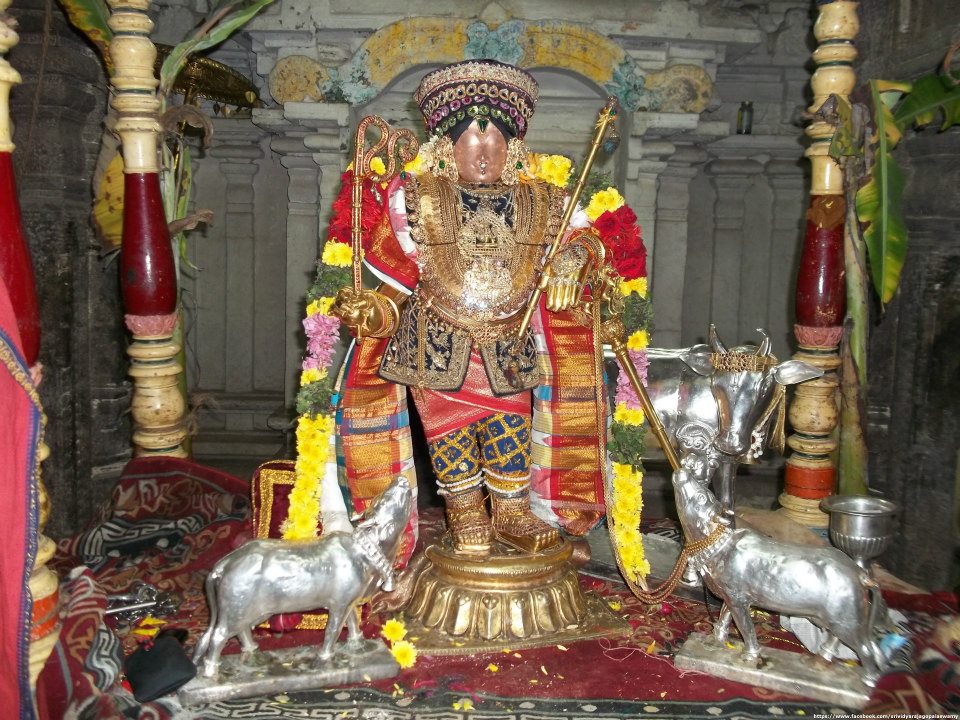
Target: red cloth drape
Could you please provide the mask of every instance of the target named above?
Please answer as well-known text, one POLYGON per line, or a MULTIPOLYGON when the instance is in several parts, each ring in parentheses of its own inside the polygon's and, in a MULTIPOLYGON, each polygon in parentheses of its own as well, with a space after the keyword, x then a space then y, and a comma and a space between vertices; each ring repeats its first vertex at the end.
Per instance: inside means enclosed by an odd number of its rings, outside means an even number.
POLYGON ((34 718, 28 667, 29 640, 32 606, 27 584, 36 552, 38 524, 38 506, 36 472, 37 450, 41 437, 41 411, 22 351, 17 322, 6 285, 0 281, 0 358, 4 367, 0 372, 0 415, 3 419, 0 441, 0 496, 3 500, 3 541, 0 546, 0 613, 0 703, 5 718, 34 718))

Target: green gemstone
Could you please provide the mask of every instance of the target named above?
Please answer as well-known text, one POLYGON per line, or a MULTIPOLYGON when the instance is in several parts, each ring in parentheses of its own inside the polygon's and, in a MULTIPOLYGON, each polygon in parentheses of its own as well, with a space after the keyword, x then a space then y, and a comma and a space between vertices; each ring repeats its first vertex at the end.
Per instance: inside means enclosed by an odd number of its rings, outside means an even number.
POLYGON ((522 169, 523 165, 521 161, 520 163, 519 160, 516 164, 516 169, 522 169))
POLYGON ((442 160, 438 162, 440 169, 444 169, 445 167, 445 161, 442 160))
POLYGON ((406 171, 402 171, 401 170, 400 175, 401 180, 405 180, 407 178, 407 174, 406 171))

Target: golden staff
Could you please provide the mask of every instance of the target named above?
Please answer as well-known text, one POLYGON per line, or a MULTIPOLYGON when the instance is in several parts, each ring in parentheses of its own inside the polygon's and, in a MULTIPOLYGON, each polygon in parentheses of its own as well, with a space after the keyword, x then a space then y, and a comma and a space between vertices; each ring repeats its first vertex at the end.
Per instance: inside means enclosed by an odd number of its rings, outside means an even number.
MULTIPOLYGON (((678 455, 669 440, 664 426, 649 397, 629 356, 625 340, 625 330, 622 319, 611 304, 612 317, 603 323, 603 340, 609 343, 623 370, 627 375, 635 391, 660 446, 674 471, 680 467, 678 455)), ((547 254, 545 266, 556 254, 570 221, 597 153, 603 142, 609 125, 614 121, 617 113, 617 100, 611 96, 599 113, 595 132, 588 155, 584 163, 561 222, 560 228, 547 254)), ((545 274, 533 293, 517 331, 517 340, 524 336, 549 278, 545 274)), ((604 278, 605 289, 596 288, 598 294, 610 296, 611 290, 616 291, 615 279, 602 272, 598 272, 597 277, 604 278)))
MULTIPOLYGON (((675 449, 669 440, 664 426, 642 382, 630 357, 625 339, 626 331, 621 315, 617 313, 602 323, 602 340, 609 344, 622 369, 627 375, 633 388, 637 395, 645 415, 673 471, 679 470, 680 466, 679 458, 675 449)), ((613 292, 619 292, 618 288, 614 287, 613 292)))
MULTIPOLYGON (((562 217, 559 229, 547 253, 544 265, 546 268, 557 252, 568 227, 597 153, 603 142, 608 128, 613 121, 617 114, 617 99, 610 96, 599 113, 591 146, 571 195, 569 202, 562 217)), ((545 272, 531 296, 516 334, 518 340, 523 337, 528 328, 534 312, 537 306, 549 279, 545 272)))
POLYGON ((357 126, 353 164, 354 172, 352 186, 351 231, 353 282, 353 289, 356 294, 361 292, 362 248, 361 236, 362 204, 362 184, 367 178, 375 183, 389 182, 397 175, 397 158, 404 164, 412 161, 418 153, 419 145, 415 135, 407 128, 391 131, 388 124, 380 116, 365 116, 357 126), (385 171, 381 175, 372 169, 371 162, 385 150, 385 171), (370 147, 366 148, 366 134, 371 125, 380 131, 380 138, 370 147))

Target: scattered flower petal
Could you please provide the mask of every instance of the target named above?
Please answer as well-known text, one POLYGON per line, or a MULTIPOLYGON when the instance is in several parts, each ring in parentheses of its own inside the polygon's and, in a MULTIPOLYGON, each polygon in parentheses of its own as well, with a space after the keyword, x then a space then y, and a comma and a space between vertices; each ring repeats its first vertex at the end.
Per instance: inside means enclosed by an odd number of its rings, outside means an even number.
POLYGON ((381 636, 391 643, 394 643, 403 640, 407 633, 404 623, 396 619, 391 619, 386 622, 381 630, 381 636))

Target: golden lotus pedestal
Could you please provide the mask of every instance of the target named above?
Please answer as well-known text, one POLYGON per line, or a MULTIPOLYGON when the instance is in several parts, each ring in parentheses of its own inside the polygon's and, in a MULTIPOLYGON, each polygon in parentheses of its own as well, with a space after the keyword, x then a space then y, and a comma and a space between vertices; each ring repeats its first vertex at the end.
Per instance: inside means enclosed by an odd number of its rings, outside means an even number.
POLYGON ((520 553, 498 543, 489 557, 474 557, 455 553, 447 537, 424 550, 427 560, 404 611, 406 625, 420 652, 427 654, 462 654, 534 647, 628 633, 629 624, 614 613, 600 597, 581 591, 576 570, 570 561, 573 546, 565 540, 557 547, 535 554, 520 553))

